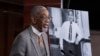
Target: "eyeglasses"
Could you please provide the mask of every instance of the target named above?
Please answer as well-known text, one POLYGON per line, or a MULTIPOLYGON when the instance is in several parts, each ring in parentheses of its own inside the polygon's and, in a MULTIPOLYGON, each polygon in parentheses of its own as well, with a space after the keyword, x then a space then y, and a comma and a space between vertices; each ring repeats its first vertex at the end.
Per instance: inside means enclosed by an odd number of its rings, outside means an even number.
POLYGON ((51 20, 53 18, 51 16, 41 15, 40 18, 43 19, 47 19, 51 20))

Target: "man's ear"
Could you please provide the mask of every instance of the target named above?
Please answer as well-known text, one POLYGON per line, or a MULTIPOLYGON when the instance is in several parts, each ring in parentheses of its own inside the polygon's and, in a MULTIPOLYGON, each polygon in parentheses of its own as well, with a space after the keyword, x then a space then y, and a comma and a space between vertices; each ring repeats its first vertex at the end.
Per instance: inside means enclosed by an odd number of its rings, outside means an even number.
POLYGON ((33 16, 31 16, 31 20, 34 25, 36 22, 36 21, 33 16))

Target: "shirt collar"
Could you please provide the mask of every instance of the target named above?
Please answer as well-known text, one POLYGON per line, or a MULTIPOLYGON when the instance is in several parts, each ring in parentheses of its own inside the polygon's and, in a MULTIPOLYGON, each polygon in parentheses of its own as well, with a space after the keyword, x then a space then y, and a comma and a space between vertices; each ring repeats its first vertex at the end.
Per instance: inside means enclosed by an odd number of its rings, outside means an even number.
POLYGON ((32 30, 36 35, 41 36, 42 32, 39 32, 35 27, 31 25, 32 29, 32 30))

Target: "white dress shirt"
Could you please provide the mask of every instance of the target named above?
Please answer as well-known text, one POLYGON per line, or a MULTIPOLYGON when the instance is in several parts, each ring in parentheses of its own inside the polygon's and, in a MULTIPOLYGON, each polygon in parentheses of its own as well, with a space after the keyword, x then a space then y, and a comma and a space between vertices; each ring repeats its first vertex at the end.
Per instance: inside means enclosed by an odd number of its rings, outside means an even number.
POLYGON ((42 32, 39 32, 35 27, 31 25, 32 29, 32 30, 37 36, 41 36, 42 32))
POLYGON ((78 25, 76 24, 78 23, 72 22, 71 27, 72 25, 72 40, 69 40, 69 33, 70 21, 65 21, 67 22, 64 22, 61 28, 61 32, 60 45, 61 49, 63 49, 63 40, 64 38, 67 42, 72 43, 78 44, 79 42, 82 38, 82 34, 80 29, 78 25), (77 38, 76 35, 76 34, 78 34, 77 38))

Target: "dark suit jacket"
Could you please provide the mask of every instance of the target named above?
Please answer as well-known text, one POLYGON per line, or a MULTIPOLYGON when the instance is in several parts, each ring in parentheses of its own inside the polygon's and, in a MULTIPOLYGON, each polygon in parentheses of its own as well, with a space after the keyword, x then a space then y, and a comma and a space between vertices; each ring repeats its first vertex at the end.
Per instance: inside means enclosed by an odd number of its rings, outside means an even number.
MULTIPOLYGON (((13 44, 10 54, 10 56, 42 56, 42 52, 40 51, 40 47, 38 42, 37 41, 35 37, 37 37, 37 35, 33 32, 31 27, 28 28, 19 34, 16 38, 13 44)), ((48 39, 46 33, 42 33, 43 38, 44 42, 47 55, 45 56, 50 56, 49 51, 48 43, 48 39)))

